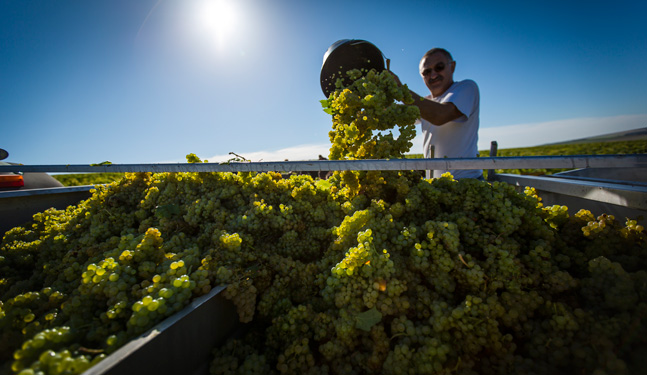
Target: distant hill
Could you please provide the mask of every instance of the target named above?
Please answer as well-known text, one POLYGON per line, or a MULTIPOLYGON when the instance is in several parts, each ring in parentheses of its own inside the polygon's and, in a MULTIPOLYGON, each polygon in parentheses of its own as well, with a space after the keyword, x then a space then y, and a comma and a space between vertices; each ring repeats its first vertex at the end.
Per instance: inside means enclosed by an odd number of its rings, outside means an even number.
POLYGON ((586 143, 605 142, 624 141, 647 140, 647 127, 644 128, 636 129, 619 132, 611 133, 603 135, 592 137, 584 138, 561 142, 545 144, 541 146, 563 145, 574 144, 586 143))

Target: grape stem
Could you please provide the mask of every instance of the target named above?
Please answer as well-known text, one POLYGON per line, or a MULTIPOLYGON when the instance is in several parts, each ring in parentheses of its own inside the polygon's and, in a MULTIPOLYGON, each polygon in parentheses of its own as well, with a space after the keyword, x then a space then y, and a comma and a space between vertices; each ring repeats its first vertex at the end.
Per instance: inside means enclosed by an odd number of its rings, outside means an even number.
POLYGON ((92 349, 83 347, 79 347, 79 351, 88 353, 93 354, 99 354, 104 352, 104 350, 102 349, 92 349))
POLYGON ((466 262, 463 257, 462 254, 458 254, 458 256, 463 264, 469 268, 471 268, 466 262))
POLYGON ((459 356, 457 360, 456 365, 451 371, 452 372, 457 372, 461 362, 461 357, 459 356))

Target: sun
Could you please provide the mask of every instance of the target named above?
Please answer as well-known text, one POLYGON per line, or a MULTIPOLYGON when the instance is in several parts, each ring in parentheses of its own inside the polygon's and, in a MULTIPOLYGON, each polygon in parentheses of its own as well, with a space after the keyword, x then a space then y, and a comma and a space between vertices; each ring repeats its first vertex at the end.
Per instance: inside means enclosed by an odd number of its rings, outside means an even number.
POLYGON ((238 11, 232 1, 226 0, 200 0, 195 8, 196 14, 196 26, 198 30, 204 36, 222 48, 226 43, 234 34, 238 26, 238 11))

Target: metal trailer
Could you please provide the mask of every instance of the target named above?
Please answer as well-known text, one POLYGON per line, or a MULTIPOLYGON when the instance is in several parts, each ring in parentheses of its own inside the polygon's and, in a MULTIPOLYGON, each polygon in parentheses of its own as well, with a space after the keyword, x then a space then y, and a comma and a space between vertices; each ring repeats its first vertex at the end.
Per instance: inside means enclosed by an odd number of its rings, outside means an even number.
MULTIPOLYGON (((112 172, 250 172, 276 171, 313 172, 344 170, 422 170, 445 169, 489 169, 488 181, 501 181, 514 185, 521 191, 527 186, 534 187, 546 205, 558 204, 568 206, 571 214, 584 207, 596 215, 603 213, 614 214, 619 220, 626 216, 644 222, 647 211, 647 155, 591 155, 544 157, 497 157, 465 159, 418 159, 376 160, 237 163, 219 164, 215 163, 79 165, 37 166, 0 166, 0 172, 43 172, 47 173, 112 172), (528 176, 494 173, 494 169, 517 169, 564 168, 572 170, 550 176, 528 176)), ((93 375, 138 374, 142 373, 208 375, 212 350, 241 328, 234 306, 220 294, 224 287, 220 286, 192 302, 186 307, 119 349, 84 374, 93 375)), ((51 207, 61 209, 89 197, 92 186, 18 190, 0 192, 0 233, 29 221, 32 215, 51 207)))
POLYGON ((497 181, 502 181, 516 186, 520 189, 530 186, 535 188, 545 206, 556 205, 564 205, 568 207, 571 215, 582 209, 590 210, 595 216, 605 213, 613 216, 622 223, 627 218, 636 220, 644 226, 647 222, 647 181, 639 181, 647 175, 647 168, 636 168, 623 178, 635 176, 636 180, 621 180, 616 176, 627 172, 611 168, 605 168, 592 175, 587 169, 580 169, 547 176, 527 176, 508 174, 498 174, 493 178, 497 181))

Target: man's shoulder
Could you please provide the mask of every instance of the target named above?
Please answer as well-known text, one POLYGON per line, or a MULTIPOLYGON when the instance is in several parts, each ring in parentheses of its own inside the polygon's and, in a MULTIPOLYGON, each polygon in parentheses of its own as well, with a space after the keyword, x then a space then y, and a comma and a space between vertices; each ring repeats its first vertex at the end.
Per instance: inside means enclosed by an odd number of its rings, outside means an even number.
POLYGON ((452 85, 448 91, 456 94, 462 95, 467 94, 472 95, 479 96, 479 88, 475 81, 470 79, 464 79, 466 80, 457 81, 452 85))
POLYGON ((442 94, 439 97, 435 98, 430 94, 424 97, 427 99, 438 101, 443 101, 444 99, 452 97, 456 95, 472 94, 479 95, 479 90, 478 86, 474 80, 468 79, 458 81, 454 81, 450 87, 442 94))
POLYGON ((470 79, 463 79, 465 80, 457 81, 454 83, 456 87, 471 87, 479 89, 477 84, 474 80, 470 79))

